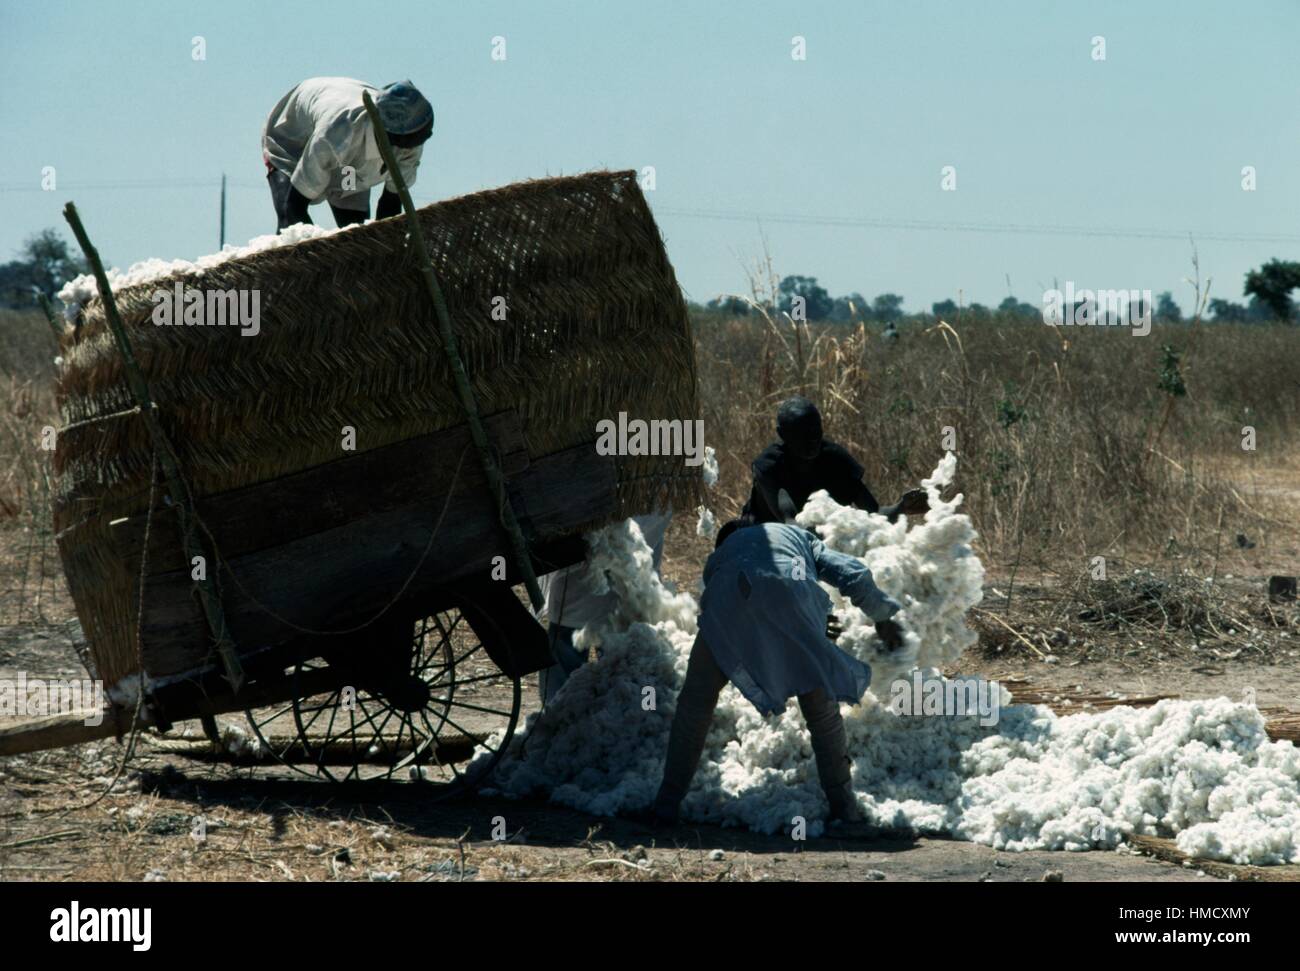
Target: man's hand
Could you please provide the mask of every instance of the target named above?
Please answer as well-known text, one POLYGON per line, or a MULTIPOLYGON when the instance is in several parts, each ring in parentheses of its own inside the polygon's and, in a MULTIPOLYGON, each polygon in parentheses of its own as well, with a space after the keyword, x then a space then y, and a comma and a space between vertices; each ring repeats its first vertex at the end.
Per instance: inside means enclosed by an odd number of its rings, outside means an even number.
POLYGON ((843 626, 834 615, 830 615, 827 620, 826 637, 833 642, 838 640, 838 638, 843 632, 843 626))
POLYGON ((927 492, 922 489, 912 489, 903 494, 896 506, 899 514, 918 515, 926 513, 929 509, 927 492))
POLYGON ((903 630, 899 624, 892 620, 876 621, 875 628, 876 634, 891 652, 900 649, 903 644, 903 630))

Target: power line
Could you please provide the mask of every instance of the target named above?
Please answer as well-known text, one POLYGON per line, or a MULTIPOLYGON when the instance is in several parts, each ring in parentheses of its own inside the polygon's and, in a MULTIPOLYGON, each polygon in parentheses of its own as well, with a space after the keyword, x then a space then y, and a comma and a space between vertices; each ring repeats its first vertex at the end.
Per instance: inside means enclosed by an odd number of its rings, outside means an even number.
MULTIPOLYGON (((187 178, 59 182, 55 190, 47 190, 40 186, 24 182, 0 183, 0 192, 45 192, 56 193, 103 190, 172 189, 220 189, 223 180, 219 175, 211 178, 201 179, 187 178)), ((226 178, 226 185, 230 187, 265 190, 266 180, 255 180, 226 178)))
MULTIPOLYGON (((1276 233, 1244 233, 1123 227, 977 222, 949 222, 908 218, 833 216, 735 210, 665 207, 656 206, 656 214, 685 218, 740 222, 758 222, 825 227, 916 231, 1035 235, 1163 240, 1187 240, 1250 243, 1300 244, 1300 234, 1276 233)), ((218 188, 221 181, 218 176, 208 179, 191 178, 120 180, 64 183, 57 191, 160 189, 187 188, 218 188)), ((0 192, 47 191, 29 182, 0 183, 0 192)), ((242 188, 263 188, 263 182, 253 180, 228 179, 228 186, 242 188)))
POLYGON ((954 232, 997 233, 1175 240, 1185 240, 1190 236, 1197 240, 1245 242, 1300 243, 1300 235, 1279 233, 1234 233, 1062 225, 958 222, 887 218, 818 216, 784 213, 744 212, 740 211, 655 207, 655 213, 672 216, 731 221, 750 221, 832 227, 954 232))
POLYGON ((221 180, 217 177, 212 179, 170 179, 114 180, 86 182, 77 182, 57 184, 55 189, 47 190, 42 186, 24 182, 0 183, 0 192, 48 191, 52 193, 57 192, 93 189, 141 189, 164 188, 197 188, 218 186, 221 180))

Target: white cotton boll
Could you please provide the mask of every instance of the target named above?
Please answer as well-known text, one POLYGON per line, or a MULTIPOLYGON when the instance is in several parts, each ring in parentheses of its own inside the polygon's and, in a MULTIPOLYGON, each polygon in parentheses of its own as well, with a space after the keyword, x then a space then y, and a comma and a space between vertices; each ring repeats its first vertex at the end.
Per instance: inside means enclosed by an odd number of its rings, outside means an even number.
POLYGON ((705 486, 711 488, 715 486, 719 478, 719 464, 717 460, 715 448, 706 445, 705 450, 705 456, 702 468, 702 476, 705 486))
POLYGON ((944 502, 938 492, 955 474, 955 455, 948 453, 930 478, 923 480, 931 504, 923 524, 909 528, 904 516, 893 524, 881 515, 838 505, 823 490, 812 495, 797 518, 801 525, 814 528, 829 547, 862 558, 879 587, 903 604, 904 609, 895 619, 906 629, 905 644, 896 652, 886 652, 874 632, 874 624, 835 592, 831 595, 844 630, 838 642, 842 648, 873 666, 873 691, 884 689, 896 678, 917 667, 937 669, 956 660, 978 637, 964 622, 967 611, 982 600, 983 566, 970 548, 976 534, 968 517, 957 513, 962 496, 944 502))
MULTIPOLYGON (((332 229, 304 223, 286 227, 280 234, 269 234, 255 237, 244 246, 226 245, 217 253, 202 256, 194 261, 150 258, 133 264, 125 271, 114 268, 106 269, 105 274, 110 287, 115 293, 124 288, 164 278, 179 273, 203 272, 230 260, 320 237, 353 228, 332 229)), ((98 286, 93 274, 82 274, 64 284, 56 296, 64 303, 64 317, 74 322, 82 306, 98 295, 98 286)))
POLYGON ((696 529, 697 536, 707 539, 712 539, 716 533, 717 527, 715 516, 711 510, 704 505, 700 505, 697 509, 698 515, 698 519, 696 529))
MULTIPOLYGON (((956 454, 948 450, 940 461, 929 477, 922 480, 922 486, 930 495, 931 499, 935 499, 942 488, 950 484, 955 476, 957 465, 956 454)), ((960 502, 959 498, 952 502, 953 507, 960 502)))
MULTIPOLYGON (((1300 862, 1300 751, 1289 742, 1270 742, 1257 708, 1228 700, 1162 701, 1151 707, 1058 717, 1044 706, 1016 705, 1000 685, 997 724, 976 714, 911 716, 891 709, 889 684, 916 666, 931 684, 974 638, 964 614, 980 600, 983 570, 970 545, 976 535, 967 517, 956 512, 962 497, 943 502, 937 490, 952 480, 956 460, 948 454, 929 480, 931 510, 916 527, 838 506, 822 492, 810 498, 799 521, 815 526, 829 546, 864 559, 881 587, 901 601, 906 640, 896 657, 884 653, 867 618, 835 595, 836 612, 846 628, 839 645, 873 664, 873 686, 860 705, 842 706, 856 794, 865 817, 878 825, 946 835, 1012 851, 1119 849, 1130 834, 1174 835, 1183 853, 1241 863, 1300 862)), ((592 558, 623 602, 610 617, 579 632, 578 642, 600 644, 600 658, 576 670, 554 701, 513 738, 492 782, 497 791, 513 798, 541 792, 557 803, 603 816, 648 806, 661 778, 668 733, 696 630, 697 601, 666 586, 654 572, 651 553, 634 523, 620 523, 590 536, 592 558), (653 688, 654 706, 647 708, 645 688, 653 688)), ((731 685, 722 691, 698 771, 682 807, 682 818, 773 833, 788 831, 795 817, 806 819, 809 837, 821 835, 827 804, 818 781, 807 729, 794 700, 779 714, 763 718, 731 685)))
POLYGON ((267 753, 260 740, 255 736, 250 734, 237 725, 229 723, 220 723, 219 737, 222 746, 227 753, 235 757, 242 757, 263 758, 267 753))

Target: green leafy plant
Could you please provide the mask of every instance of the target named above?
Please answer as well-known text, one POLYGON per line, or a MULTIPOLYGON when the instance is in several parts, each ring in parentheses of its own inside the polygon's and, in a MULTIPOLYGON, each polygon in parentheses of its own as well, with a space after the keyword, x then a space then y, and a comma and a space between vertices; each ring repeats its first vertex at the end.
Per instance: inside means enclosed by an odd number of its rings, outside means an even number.
POLYGON ((1173 397, 1182 397, 1186 395, 1186 387, 1179 367, 1180 353, 1171 345, 1162 345, 1162 357, 1158 385, 1160 389, 1173 397))

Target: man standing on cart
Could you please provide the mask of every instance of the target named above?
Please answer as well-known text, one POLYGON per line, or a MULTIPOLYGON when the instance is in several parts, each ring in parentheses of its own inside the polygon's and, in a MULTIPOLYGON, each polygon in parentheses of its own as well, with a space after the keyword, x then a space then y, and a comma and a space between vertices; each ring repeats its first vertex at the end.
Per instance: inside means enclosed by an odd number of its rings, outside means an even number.
POLYGON ((262 134, 263 157, 277 218, 277 232, 297 223, 311 223, 308 206, 328 201, 338 227, 364 222, 370 215, 370 188, 385 182, 375 215, 380 219, 400 214, 402 204, 383 161, 361 95, 371 93, 407 187, 414 184, 424 145, 431 136, 435 117, 431 105, 410 81, 400 81, 378 88, 350 78, 321 77, 304 80, 281 98, 267 119, 262 134))

